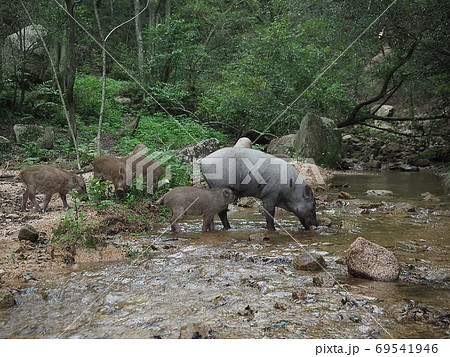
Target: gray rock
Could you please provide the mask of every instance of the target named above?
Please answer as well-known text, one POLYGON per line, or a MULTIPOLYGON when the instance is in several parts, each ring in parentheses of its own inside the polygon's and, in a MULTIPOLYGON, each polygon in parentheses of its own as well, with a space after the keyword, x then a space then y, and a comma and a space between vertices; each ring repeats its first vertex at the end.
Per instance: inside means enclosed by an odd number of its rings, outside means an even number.
POLYGON ((28 224, 25 224, 19 231, 18 236, 19 240, 24 240, 32 242, 36 242, 38 240, 39 236, 39 235, 35 228, 32 226, 28 224))
POLYGON ((181 161, 188 163, 192 163, 193 160, 197 159, 202 158, 219 149, 219 142, 216 138, 212 138, 200 142, 195 144, 190 145, 179 150, 178 153, 181 161))
POLYGON ((320 255, 316 254, 303 254, 295 257, 292 263, 293 267, 299 270, 314 271, 322 270, 326 265, 324 258, 320 255))
POLYGON ((321 287, 332 287, 336 284, 338 283, 329 273, 323 272, 324 273, 320 273, 313 277, 313 285, 321 287))
POLYGON ((370 196, 393 196, 393 192, 389 190, 369 190, 365 192, 367 193, 366 194, 370 196))
POLYGON ((0 136, 0 152, 6 152, 11 150, 11 144, 10 140, 2 136, 0 136))
POLYGON ((349 274, 359 277, 382 281, 393 281, 398 279, 400 271, 400 266, 397 259, 394 254, 383 247, 377 244, 371 242, 362 237, 358 237, 351 245, 348 250, 346 258, 346 262, 349 274))
POLYGON ((277 154, 282 154, 291 155, 295 154, 295 150, 294 145, 295 134, 289 134, 276 139, 271 140, 267 148, 267 152, 272 155, 277 154))
POLYGON ((17 144, 34 143, 41 148, 46 149, 52 149, 55 136, 53 129, 50 127, 44 127, 36 125, 30 125, 16 124, 13 128, 16 138, 17 144))
POLYGON ((301 157, 314 159, 315 163, 319 165, 332 166, 336 166, 336 163, 340 162, 342 158, 342 138, 339 130, 331 119, 317 116, 309 112, 302 120, 300 127, 294 138, 294 147, 296 151, 301 157))
POLYGON ((387 105, 382 105, 377 111, 378 106, 376 106, 372 107, 370 112, 380 117, 389 117, 393 116, 395 111, 393 106, 387 105))

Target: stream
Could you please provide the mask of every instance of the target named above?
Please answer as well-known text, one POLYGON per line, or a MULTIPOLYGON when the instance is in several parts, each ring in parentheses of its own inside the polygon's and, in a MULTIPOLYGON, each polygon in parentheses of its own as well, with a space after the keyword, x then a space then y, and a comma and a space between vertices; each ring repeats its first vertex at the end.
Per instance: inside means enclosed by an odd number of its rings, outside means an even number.
POLYGON ((281 210, 276 212, 277 232, 266 232, 264 217, 257 208, 230 206, 229 219, 233 230, 221 231, 221 223, 216 216, 216 231, 202 234, 200 218, 186 218, 180 222, 182 234, 168 232, 165 226, 157 226, 151 234, 128 237, 136 254, 116 263, 76 265, 63 271, 53 271, 32 286, 22 285, 14 307, 0 310, 0 338, 250 338, 449 338, 449 273, 448 248, 450 239, 449 196, 441 178, 427 172, 354 172, 336 173, 331 183, 338 187, 316 194, 318 201, 317 218, 332 220, 330 225, 309 232, 299 228, 299 222, 292 214, 281 210), (348 274, 344 259, 346 250, 355 239, 360 236, 385 247, 395 254, 402 266, 401 278, 395 282, 380 282, 352 277, 348 274), (323 256, 327 264, 326 272, 312 272, 297 270, 292 265, 293 257, 311 251, 323 256), (367 196, 366 190, 391 190, 393 196, 367 196), (429 192, 441 201, 424 201, 423 192, 429 192), (339 191, 349 192, 353 199, 338 199, 339 191))

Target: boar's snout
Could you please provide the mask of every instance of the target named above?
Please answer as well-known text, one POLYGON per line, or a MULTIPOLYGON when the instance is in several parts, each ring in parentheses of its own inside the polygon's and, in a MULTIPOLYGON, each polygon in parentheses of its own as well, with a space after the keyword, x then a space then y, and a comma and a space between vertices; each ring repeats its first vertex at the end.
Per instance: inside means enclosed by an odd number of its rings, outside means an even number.
POLYGON ((125 196, 125 191, 124 189, 119 187, 119 188, 116 189, 116 193, 119 198, 124 198, 125 196))
POLYGON ((300 220, 305 229, 307 230, 312 226, 317 226, 317 220, 315 216, 315 215, 312 217, 301 218, 300 220))

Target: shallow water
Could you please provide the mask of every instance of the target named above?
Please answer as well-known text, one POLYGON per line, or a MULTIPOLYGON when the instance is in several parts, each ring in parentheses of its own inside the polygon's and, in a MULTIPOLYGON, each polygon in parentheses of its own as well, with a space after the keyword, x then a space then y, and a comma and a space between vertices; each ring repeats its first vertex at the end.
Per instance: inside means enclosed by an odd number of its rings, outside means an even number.
MULTIPOLYGON (((163 226, 152 234, 129 240, 141 253, 120 263, 86 265, 62 272, 53 272, 33 287, 23 286, 15 307, 0 311, 0 338, 176 338, 180 337, 245 338, 448 338, 448 301, 449 297, 448 250, 450 225, 448 218, 448 194, 439 178, 429 173, 369 172, 336 175, 332 184, 348 183, 349 187, 334 189, 325 193, 335 199, 341 189, 351 194, 356 199, 332 201, 318 205, 318 217, 329 217, 332 222, 331 227, 320 227, 315 231, 298 230, 299 221, 289 213, 281 211, 276 214, 280 229, 276 232, 266 232, 264 218, 257 208, 232 207, 229 216, 233 230, 201 234, 201 220, 197 218, 181 221, 182 234, 167 233, 163 226), (406 269, 398 282, 378 282, 350 277, 339 258, 345 256, 345 250, 360 235, 393 251, 406 269), (312 279, 327 273, 298 271, 291 266, 292 258, 306 251, 322 254, 327 264, 327 271, 337 282, 322 286, 315 286, 312 279), (365 196, 368 189, 381 189, 394 191, 393 197, 365 196), (383 202, 383 210, 370 209, 362 215, 359 204, 383 202), (397 250, 398 241, 412 241, 417 249, 413 251, 397 250), (441 202, 425 202, 420 194, 427 191, 438 197, 441 202), (415 212, 406 212, 400 208, 406 203, 415 206, 415 212), (409 310, 415 313, 413 321, 404 317, 409 310), (255 233, 262 233, 261 237, 248 238, 255 233)), ((216 230, 222 226, 217 220, 216 230)))

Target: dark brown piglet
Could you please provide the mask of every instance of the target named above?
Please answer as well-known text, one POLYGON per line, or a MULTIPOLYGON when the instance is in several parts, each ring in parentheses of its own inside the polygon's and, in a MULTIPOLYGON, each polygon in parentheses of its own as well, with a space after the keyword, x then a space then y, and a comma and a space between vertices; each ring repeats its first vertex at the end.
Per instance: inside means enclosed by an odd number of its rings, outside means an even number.
POLYGON ((24 210, 29 198, 37 210, 45 212, 51 198, 55 193, 59 193, 61 199, 65 208, 69 208, 67 202, 66 195, 74 188, 80 196, 86 193, 86 186, 83 178, 66 170, 47 165, 35 165, 27 168, 21 172, 20 171, 19 177, 26 187, 26 191, 23 195, 22 209, 24 210), (41 192, 45 194, 44 204, 42 210, 35 198, 37 192, 41 192))
POLYGON ((197 187, 186 186, 184 187, 176 187, 161 197, 156 203, 163 204, 171 210, 172 216, 170 221, 172 230, 179 233, 181 231, 177 221, 185 215, 203 215, 203 225, 202 232, 214 231, 214 215, 227 208, 228 204, 236 200, 236 195, 228 188, 214 188, 210 189, 197 187))
POLYGON ((93 178, 102 181, 111 181, 114 187, 115 191, 118 196, 124 196, 127 189, 126 178, 126 170, 125 163, 121 159, 114 156, 108 155, 103 155, 94 159, 93 167, 94 169, 94 173, 93 178))

